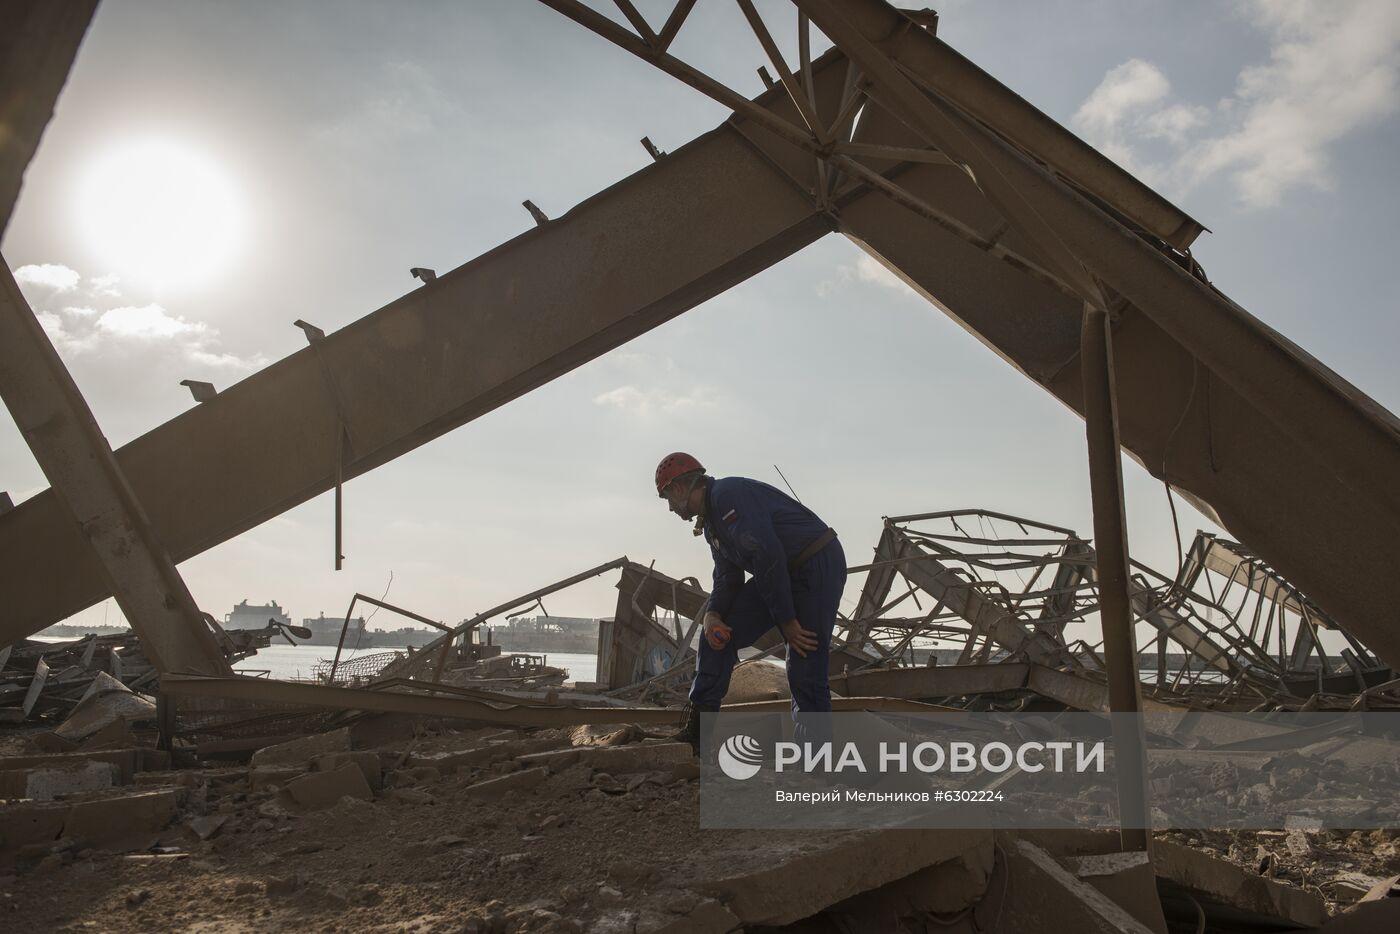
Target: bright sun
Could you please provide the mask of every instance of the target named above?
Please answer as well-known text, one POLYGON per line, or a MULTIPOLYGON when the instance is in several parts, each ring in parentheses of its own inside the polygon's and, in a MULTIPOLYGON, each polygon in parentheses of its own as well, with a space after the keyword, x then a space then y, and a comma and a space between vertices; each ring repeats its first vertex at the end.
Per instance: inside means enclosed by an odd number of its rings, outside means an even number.
POLYGON ((242 241, 245 221, 242 201, 226 172, 214 160, 194 148, 169 139, 148 139, 114 146, 96 157, 78 187, 81 227, 98 258, 123 279, 155 288, 205 285, 229 265, 242 241))

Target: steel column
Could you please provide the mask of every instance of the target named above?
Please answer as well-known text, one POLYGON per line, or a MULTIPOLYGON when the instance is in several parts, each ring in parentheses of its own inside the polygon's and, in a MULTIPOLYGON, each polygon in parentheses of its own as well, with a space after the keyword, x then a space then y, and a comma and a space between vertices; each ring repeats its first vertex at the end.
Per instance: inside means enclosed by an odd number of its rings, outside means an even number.
POLYGON ((0 394, 69 518, 70 527, 81 540, 129 622, 139 635, 148 658, 159 671, 214 675, 231 671, 184 583, 150 525, 81 393, 20 292, 8 267, 0 257, 0 394))
POLYGON ((1123 850, 1147 850, 1149 845, 1146 752, 1137 669, 1138 657, 1129 598, 1129 569, 1110 326, 1107 312, 1086 304, 1082 332, 1081 357, 1100 610, 1114 740, 1123 850))

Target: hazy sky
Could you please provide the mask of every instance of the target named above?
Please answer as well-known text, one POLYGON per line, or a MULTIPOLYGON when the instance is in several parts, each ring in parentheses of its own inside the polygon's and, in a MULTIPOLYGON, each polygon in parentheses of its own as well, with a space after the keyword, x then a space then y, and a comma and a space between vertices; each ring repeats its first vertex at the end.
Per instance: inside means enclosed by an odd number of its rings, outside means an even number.
MULTIPOLYGON (((533 226, 520 202, 527 197, 553 216, 649 163, 640 136, 672 150, 723 120, 722 109, 538 3, 105 2, 100 7, 26 181, 3 252, 115 447, 193 405, 178 380, 196 377, 223 388, 304 345, 295 318, 336 330, 414 287, 409 266, 451 269, 533 226)), ((776 462, 804 500, 840 531, 851 563, 866 561, 885 515, 977 506, 1091 530, 1082 422, 836 235, 626 346, 348 485, 345 571, 332 571, 330 496, 324 496, 181 565, 196 600, 219 618, 239 599, 278 600, 296 616, 339 615, 354 590, 379 595, 393 571, 392 601, 451 622, 624 553, 673 575, 708 577, 708 551, 655 499, 650 476, 661 454, 688 448, 716 472, 776 481, 776 462)), ((1392 410, 1399 406, 1396 236, 1400 7, 1394 0, 1296 0, 1225 2, 944 2, 940 35, 996 77, 1144 178, 1210 228, 1195 252, 1218 287, 1392 410)), ((704 0, 674 50, 747 93, 758 93, 762 53, 732 2, 704 0)), ((1163 487, 1129 460, 1124 463, 1133 555, 1171 574, 1177 561, 1163 487)), ((9 419, 0 419, 0 486, 21 501, 47 485, 9 419)), ((546 602, 559 615, 609 615, 614 601, 613 577, 546 602)), ((758 2, 786 42, 796 14, 786 1, 758 2)), ((114 606, 81 613, 85 623, 118 618, 114 606)), ((1184 537, 1205 522, 1183 505, 1184 537)), ((637 4, 658 22, 668 2, 637 4)))

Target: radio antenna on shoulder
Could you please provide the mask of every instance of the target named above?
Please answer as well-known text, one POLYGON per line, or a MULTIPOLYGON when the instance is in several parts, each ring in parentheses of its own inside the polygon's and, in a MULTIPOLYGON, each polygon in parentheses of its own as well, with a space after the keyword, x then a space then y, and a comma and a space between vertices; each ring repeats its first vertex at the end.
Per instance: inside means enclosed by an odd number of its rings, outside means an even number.
POLYGON ((794 498, 800 505, 801 502, 800 498, 795 492, 780 469, 774 464, 774 468, 787 487, 794 498))

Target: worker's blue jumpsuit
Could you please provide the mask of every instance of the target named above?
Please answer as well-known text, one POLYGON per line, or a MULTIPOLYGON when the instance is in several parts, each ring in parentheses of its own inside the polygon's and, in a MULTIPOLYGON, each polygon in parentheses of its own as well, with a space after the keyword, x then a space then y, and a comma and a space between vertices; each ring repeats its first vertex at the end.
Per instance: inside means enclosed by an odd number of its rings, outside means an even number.
POLYGON ((750 646, 770 628, 793 619, 816 636, 819 648, 802 657, 789 646, 785 665, 795 714, 831 711, 828 659, 833 629, 847 575, 845 557, 838 540, 831 540, 792 574, 788 564, 827 531, 828 526, 807 508, 779 490, 758 481, 736 478, 707 479, 704 532, 714 560, 713 588, 706 609, 718 613, 733 632, 731 640, 723 650, 715 650, 701 637, 695 677, 689 699, 699 709, 718 710, 726 693, 739 649, 750 646))

